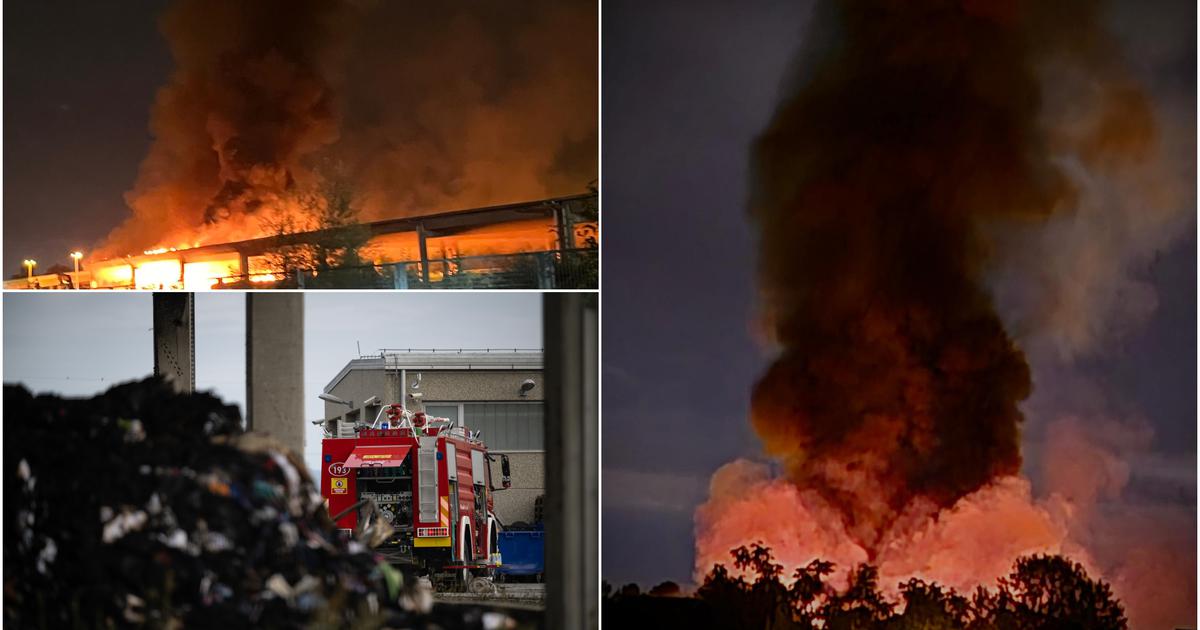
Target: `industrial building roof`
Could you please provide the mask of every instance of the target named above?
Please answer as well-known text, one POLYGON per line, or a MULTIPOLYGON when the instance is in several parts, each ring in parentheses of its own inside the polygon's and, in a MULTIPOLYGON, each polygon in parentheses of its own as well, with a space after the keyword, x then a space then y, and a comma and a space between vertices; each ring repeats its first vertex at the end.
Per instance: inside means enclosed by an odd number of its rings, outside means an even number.
MULTIPOLYGON (((591 197, 593 193, 587 193, 546 199, 396 218, 379 220, 362 224, 375 236, 392 233, 416 231, 420 225, 430 232, 496 224, 536 216, 551 216, 558 204, 579 201, 591 197)), ((252 254, 262 253, 283 242, 301 242, 320 231, 290 234, 283 236, 269 236, 239 241, 216 243, 179 250, 173 250, 114 259, 122 262, 130 258, 141 260, 153 260, 176 257, 182 254, 190 256, 216 252, 242 252, 252 254)))
POLYGON ((490 370, 543 370, 543 351, 539 349, 382 349, 378 355, 365 356, 349 361, 322 390, 328 393, 353 370, 490 370))

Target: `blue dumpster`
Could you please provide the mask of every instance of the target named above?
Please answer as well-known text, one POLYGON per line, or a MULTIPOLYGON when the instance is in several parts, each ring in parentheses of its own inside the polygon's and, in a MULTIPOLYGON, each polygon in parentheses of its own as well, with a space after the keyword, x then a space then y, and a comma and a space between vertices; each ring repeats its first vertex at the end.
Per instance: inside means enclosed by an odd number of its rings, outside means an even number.
POLYGON ((544 531, 533 530, 533 531, 500 531, 498 544, 501 555, 501 565, 497 572, 505 575, 524 576, 537 575, 544 572, 544 531))

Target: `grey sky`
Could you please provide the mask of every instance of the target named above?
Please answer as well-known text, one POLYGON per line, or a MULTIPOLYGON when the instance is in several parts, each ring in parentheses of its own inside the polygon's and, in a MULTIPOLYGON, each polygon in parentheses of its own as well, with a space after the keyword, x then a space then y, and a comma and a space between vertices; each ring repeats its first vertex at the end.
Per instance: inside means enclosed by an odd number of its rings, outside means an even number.
MULTIPOLYGON (((530 293, 307 293, 305 297, 305 417, 298 422, 323 417, 323 403, 316 397, 347 361, 358 357, 358 343, 366 355, 383 348, 542 348, 540 294, 530 293)), ((87 397, 118 383, 147 376, 153 371, 151 293, 7 293, 3 300, 3 382, 23 384, 32 391, 87 397)), ((196 295, 196 389, 210 391, 245 411, 245 297, 239 293, 201 293, 196 295)), ((310 426, 306 440, 306 461, 319 459, 320 430, 310 426)))

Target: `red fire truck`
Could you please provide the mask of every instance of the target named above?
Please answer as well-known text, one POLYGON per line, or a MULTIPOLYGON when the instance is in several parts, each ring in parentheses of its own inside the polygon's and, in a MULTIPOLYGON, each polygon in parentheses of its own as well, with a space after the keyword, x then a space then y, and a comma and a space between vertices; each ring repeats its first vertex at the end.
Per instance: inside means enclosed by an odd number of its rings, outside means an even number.
POLYGON ((423 412, 409 412, 396 405, 384 406, 372 426, 337 426, 322 442, 322 490, 331 516, 342 529, 354 531, 370 513, 388 522, 395 532, 376 549, 393 563, 417 565, 436 577, 450 576, 467 582, 471 574, 485 573, 499 565, 498 537, 501 525, 493 513, 493 492, 510 486, 508 456, 501 455, 502 487, 493 487, 489 462, 493 460, 477 433, 444 418, 426 418, 423 412))

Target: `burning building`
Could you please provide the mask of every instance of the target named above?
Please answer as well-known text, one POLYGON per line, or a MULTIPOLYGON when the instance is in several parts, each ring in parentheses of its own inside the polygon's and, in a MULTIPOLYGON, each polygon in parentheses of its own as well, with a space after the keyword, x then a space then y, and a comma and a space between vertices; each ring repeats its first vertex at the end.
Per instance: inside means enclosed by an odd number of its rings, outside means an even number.
POLYGON ((153 139, 124 201, 130 212, 88 253, 84 276, 27 280, 23 286, 69 285, 102 288, 208 288, 212 286, 265 286, 278 281, 284 266, 267 254, 272 245, 305 243, 329 228, 362 224, 370 239, 352 260, 355 265, 412 261, 421 284, 455 273, 455 263, 428 264, 471 256, 569 250, 595 236, 595 217, 567 216, 598 174, 597 6, 594 1, 530 2, 516 11, 504 2, 429 6, 335 0, 244 2, 236 0, 175 0, 160 17, 159 26, 175 65, 151 106, 149 125, 153 139))
MULTIPOLYGON (((359 252, 367 266, 376 269, 390 268, 395 278, 414 276, 414 282, 426 284, 445 280, 452 274, 476 273, 482 275, 528 256, 561 257, 595 250, 598 224, 588 218, 587 206, 595 207, 596 197, 592 193, 523 203, 454 211, 366 223, 361 226, 366 232, 359 252), (464 269, 476 260, 481 264, 464 269)), ((87 270, 6 281, 6 288, 173 289, 196 290, 274 286, 313 271, 282 267, 276 252, 282 248, 319 242, 323 234, 315 231, 180 248, 162 248, 101 260, 89 260, 87 270)))

